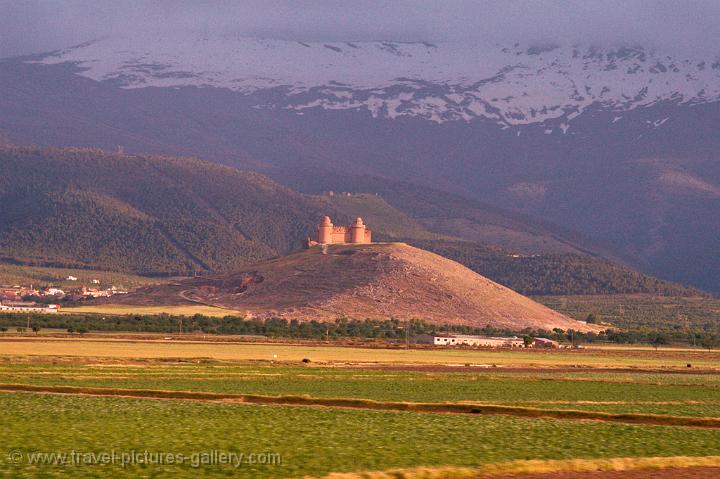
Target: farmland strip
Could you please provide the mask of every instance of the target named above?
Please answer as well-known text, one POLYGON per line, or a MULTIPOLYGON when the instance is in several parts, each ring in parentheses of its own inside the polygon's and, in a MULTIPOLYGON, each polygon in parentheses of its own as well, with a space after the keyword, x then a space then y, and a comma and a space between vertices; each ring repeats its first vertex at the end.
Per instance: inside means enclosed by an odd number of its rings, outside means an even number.
POLYGON ((529 418, 540 418, 606 421, 624 423, 720 429, 720 418, 694 417, 630 413, 611 413, 594 411, 533 408, 490 404, 394 402, 347 398, 321 398, 305 396, 271 396, 251 394, 229 394, 205 392, 133 389, 30 385, 26 384, 0 384, 0 391, 11 392, 45 393, 166 399, 214 401, 233 401, 252 404, 310 406, 432 413, 505 415, 529 418))

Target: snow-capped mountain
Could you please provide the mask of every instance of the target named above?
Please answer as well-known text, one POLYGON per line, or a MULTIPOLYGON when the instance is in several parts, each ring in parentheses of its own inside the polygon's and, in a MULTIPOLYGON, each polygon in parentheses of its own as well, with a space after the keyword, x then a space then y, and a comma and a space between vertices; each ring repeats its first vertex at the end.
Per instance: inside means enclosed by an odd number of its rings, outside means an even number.
MULTIPOLYGON (((551 120, 559 121, 559 131, 567 132, 573 119, 592 106, 614 111, 619 113, 667 101, 688 104, 720 100, 720 62, 719 58, 682 57, 640 47, 599 48, 590 46, 510 45, 450 42, 446 43, 350 42, 319 43, 229 36, 160 35, 156 39, 108 38, 57 52, 35 61, 45 64, 73 63, 82 69, 81 75, 99 81, 113 80, 124 88, 169 87, 217 87, 245 93, 277 88, 284 92, 283 100, 256 106, 268 108, 286 108, 301 113, 310 108, 342 110, 367 110, 375 117, 396 118, 401 116, 418 117, 437 122, 488 119, 505 126, 535 123, 551 120)), ((666 119, 654 119, 659 127, 666 119)))
MULTIPOLYGON (((373 191, 370 176, 432 187, 532 216, 591 238, 636 266, 655 275, 720 292, 720 69, 719 56, 658 50, 648 47, 532 44, 359 42, 312 42, 183 33, 134 38, 106 38, 63 50, 0 61, 0 142, 57 146, 90 146, 123 151, 190 155, 262 172, 303 191, 373 191)), ((501 225, 477 232, 457 218, 441 224, 487 238, 508 238, 501 225)))

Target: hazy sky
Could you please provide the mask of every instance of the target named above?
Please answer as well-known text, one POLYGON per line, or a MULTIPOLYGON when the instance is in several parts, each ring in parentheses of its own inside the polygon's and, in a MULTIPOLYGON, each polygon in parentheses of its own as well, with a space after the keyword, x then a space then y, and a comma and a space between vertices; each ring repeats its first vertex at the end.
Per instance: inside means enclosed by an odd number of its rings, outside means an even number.
POLYGON ((0 57, 51 50, 110 35, 142 35, 146 32, 170 29, 191 29, 235 32, 239 34, 306 40, 364 40, 431 41, 481 39, 508 42, 583 41, 601 44, 638 43, 654 46, 720 52, 720 0, 375 0, 194 0, 0 0, 0 57))

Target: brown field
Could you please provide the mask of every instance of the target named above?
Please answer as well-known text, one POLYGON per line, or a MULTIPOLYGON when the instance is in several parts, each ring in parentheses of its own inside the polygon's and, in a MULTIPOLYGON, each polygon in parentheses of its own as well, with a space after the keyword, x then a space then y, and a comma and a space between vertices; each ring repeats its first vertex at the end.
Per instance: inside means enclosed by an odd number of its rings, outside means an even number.
POLYGON ((439 479, 443 478, 470 479, 509 479, 513 478, 532 479, 662 479, 715 479, 720 471, 720 457, 715 456, 695 457, 677 456, 679 457, 640 457, 601 459, 537 460, 522 460, 492 464, 475 468, 448 467, 401 469, 382 471, 368 471, 357 473, 333 473, 319 479, 439 479))
POLYGON ((552 351, 455 349, 389 349, 299 344, 277 344, 250 342, 223 343, 207 341, 182 341, 157 339, 153 340, 136 340, 105 338, 73 338, 13 337, 0 337, 0 357, 25 356, 58 356, 84 358, 153 359, 175 358, 180 359, 205 358, 228 361, 262 361, 297 362, 307 358, 317 363, 385 363, 389 364, 500 367, 641 368, 686 370, 689 362, 695 369, 720 369, 720 352, 709 352, 701 350, 556 350, 552 351))
POLYGON ((706 467, 692 467, 684 469, 672 468, 667 469, 624 471, 569 472, 555 473, 514 475, 494 476, 481 476, 477 479, 491 478, 496 479, 516 479, 520 478, 525 479, 715 479, 720 477, 720 468, 706 467))

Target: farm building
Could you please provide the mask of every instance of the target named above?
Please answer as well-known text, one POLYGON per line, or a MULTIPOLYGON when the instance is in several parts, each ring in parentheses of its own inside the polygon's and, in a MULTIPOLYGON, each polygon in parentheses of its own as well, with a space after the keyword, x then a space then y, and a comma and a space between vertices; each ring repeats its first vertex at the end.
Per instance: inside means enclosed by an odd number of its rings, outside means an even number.
POLYGON ((523 347, 524 344, 523 339, 515 336, 511 337, 496 337, 469 335, 461 335, 450 334, 446 335, 437 335, 418 338, 418 342, 423 342, 436 345, 450 346, 457 345, 481 346, 486 347, 523 347))
POLYGON ((14 312, 37 313, 57 313, 59 309, 58 305, 51 304, 49 305, 39 305, 35 303, 15 302, 10 303, 0 303, 0 312, 14 312))

